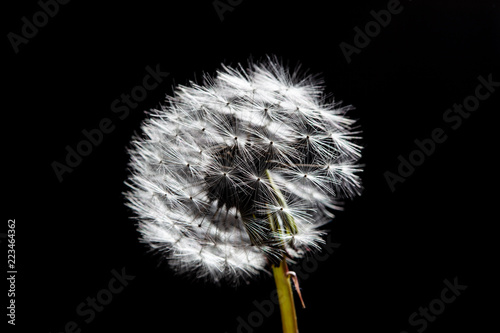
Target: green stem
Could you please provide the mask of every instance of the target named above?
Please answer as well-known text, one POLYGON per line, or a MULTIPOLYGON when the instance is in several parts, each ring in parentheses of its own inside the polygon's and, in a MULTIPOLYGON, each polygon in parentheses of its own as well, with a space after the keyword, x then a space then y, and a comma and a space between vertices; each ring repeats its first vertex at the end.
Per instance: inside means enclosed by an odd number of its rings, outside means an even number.
MULTIPOLYGON (((277 290, 280 307, 282 323, 283 333, 298 333, 297 319, 293 295, 288 268, 286 261, 286 256, 284 256, 279 265, 280 266, 272 265, 272 268, 277 290)), ((296 227, 295 222, 292 216, 286 213, 281 215, 281 227, 276 218, 269 214, 269 221, 271 229, 279 234, 290 233, 296 233, 296 227)), ((281 192, 274 182, 268 169, 266 171, 266 175, 280 204, 283 208, 287 208, 286 201, 281 192)), ((284 248, 284 243, 282 245, 284 248)))
POLYGON ((298 331, 297 320, 293 296, 291 285, 290 278, 288 274, 288 269, 286 259, 283 259, 278 267, 273 264, 272 268, 275 280, 278 296, 280 307, 283 331, 283 333, 297 333, 298 331))

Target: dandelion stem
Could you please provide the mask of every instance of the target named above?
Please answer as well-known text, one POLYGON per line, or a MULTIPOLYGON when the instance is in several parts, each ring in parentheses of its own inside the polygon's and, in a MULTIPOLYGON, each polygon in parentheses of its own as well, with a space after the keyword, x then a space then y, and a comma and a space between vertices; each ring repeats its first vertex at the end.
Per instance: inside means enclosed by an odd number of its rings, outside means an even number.
MULTIPOLYGON (((277 290, 280 307, 282 323, 283 333, 298 333, 297 319, 293 295, 288 267, 286 261, 286 256, 285 254, 278 266, 272 264, 272 268, 277 290)), ((292 216, 288 214, 283 214, 281 217, 287 221, 282 221, 282 227, 274 219, 272 214, 268 214, 270 225, 272 230, 280 235, 284 233, 292 233, 296 232, 295 222, 292 216)), ((270 173, 269 170, 266 170, 266 175, 280 204, 285 208, 287 208, 286 201, 281 192, 274 182, 270 173)))
POLYGON ((283 333, 297 333, 298 331, 297 320, 293 296, 290 278, 288 274, 288 267, 285 259, 283 259, 278 266, 273 265, 272 269, 274 276, 277 289, 282 321, 283 333))

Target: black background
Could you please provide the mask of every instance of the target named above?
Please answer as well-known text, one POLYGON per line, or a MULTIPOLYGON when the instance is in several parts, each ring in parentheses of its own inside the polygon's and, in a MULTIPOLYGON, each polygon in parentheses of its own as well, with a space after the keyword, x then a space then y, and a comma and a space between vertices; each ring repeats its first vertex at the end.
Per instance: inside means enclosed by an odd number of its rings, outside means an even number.
MULTIPOLYGON (((474 92, 480 75, 500 82, 500 18, 498 1, 402 1, 402 13, 393 16, 390 23, 348 64, 338 45, 342 42, 353 43, 356 25, 362 29, 372 18, 369 11, 385 9, 388 1, 272 2, 246 0, 226 13, 222 22, 211 2, 119 2, 75 1, 60 6, 59 13, 15 54, 8 40, 4 37, 5 65, 7 69, 3 112, 4 188, 2 233, 6 230, 7 219, 16 218, 17 309, 16 329, 33 328, 40 332, 62 332, 67 322, 75 321, 83 332, 125 331, 150 332, 237 332, 237 317, 245 318, 256 309, 252 302, 265 300, 275 285, 270 277, 237 289, 207 285, 177 276, 139 243, 131 213, 123 204, 128 142, 144 118, 144 111, 158 106, 175 85, 201 78, 202 72, 213 73, 221 63, 234 64, 271 53, 323 75, 328 90, 338 99, 357 108, 350 115, 358 119, 363 132, 364 194, 346 205, 329 226, 333 241, 342 245, 300 285, 308 308, 298 310, 300 332, 418 331, 408 323, 408 316, 440 296, 444 278, 469 287, 426 328, 425 332, 487 331, 498 317, 496 290, 498 257, 494 255, 497 195, 497 137, 498 91, 480 104, 479 108, 455 130, 443 121, 443 112, 474 92), (64 163, 67 145, 74 147, 83 139, 82 130, 96 128, 103 117, 112 119, 115 129, 60 183, 51 166, 54 160, 64 163), (434 127, 444 129, 448 138, 392 193, 383 175, 387 171, 397 173, 399 155, 406 157, 417 148, 413 140, 429 138, 434 127), (122 121, 109 107, 114 100, 142 83, 146 66, 156 67, 171 74, 122 121), (108 286, 114 269, 136 277, 88 324, 75 312, 78 305, 108 286)), ((23 15, 29 18, 41 8, 32 0, 4 10, 5 33, 20 33, 23 15)), ((280 318, 277 309, 254 332, 280 332, 280 318)), ((4 295, 2 309, 8 303, 4 295)))

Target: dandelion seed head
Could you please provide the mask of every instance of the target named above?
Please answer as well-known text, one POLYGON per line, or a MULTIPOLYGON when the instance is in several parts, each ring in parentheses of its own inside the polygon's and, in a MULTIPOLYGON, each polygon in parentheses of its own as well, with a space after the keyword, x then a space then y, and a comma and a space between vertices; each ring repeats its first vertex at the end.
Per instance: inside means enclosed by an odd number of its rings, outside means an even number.
POLYGON ((288 256, 299 258, 311 249, 318 249, 325 231, 320 229, 332 216, 332 210, 341 208, 342 199, 359 194, 361 189, 359 160, 362 148, 357 142, 360 134, 352 131, 354 121, 345 115, 350 108, 326 99, 322 83, 314 77, 291 71, 272 56, 261 62, 250 62, 246 68, 241 65, 234 67, 224 65, 213 77, 206 76, 204 83, 177 87, 173 96, 167 98, 167 105, 153 111, 141 127, 142 133, 133 139, 130 150, 130 176, 127 182, 129 189, 126 193, 127 204, 136 216, 142 241, 163 254, 173 268, 180 273, 186 273, 218 283, 222 281, 235 283, 248 280, 288 256))

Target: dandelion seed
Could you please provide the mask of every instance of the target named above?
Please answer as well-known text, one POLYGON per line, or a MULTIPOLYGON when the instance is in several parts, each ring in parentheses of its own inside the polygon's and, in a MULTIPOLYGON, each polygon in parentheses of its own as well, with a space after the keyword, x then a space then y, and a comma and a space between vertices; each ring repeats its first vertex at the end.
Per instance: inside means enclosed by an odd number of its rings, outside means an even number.
POLYGON ((343 198, 359 194, 361 186, 358 161, 361 148, 357 142, 358 136, 350 130, 355 122, 344 115, 351 107, 342 107, 336 102, 326 100, 321 81, 312 76, 301 76, 299 71, 291 72, 272 56, 263 61, 249 64, 248 68, 223 66, 212 79, 207 76, 203 85, 179 86, 172 97, 167 98, 168 104, 152 112, 142 126, 142 134, 134 138, 130 150, 130 176, 128 180, 127 205, 135 212, 143 242, 164 254, 171 266, 179 273, 186 273, 218 283, 224 281, 232 283, 249 280, 284 260, 301 258, 309 249, 318 249, 325 231, 320 229, 331 217, 331 210, 339 208, 343 198))

